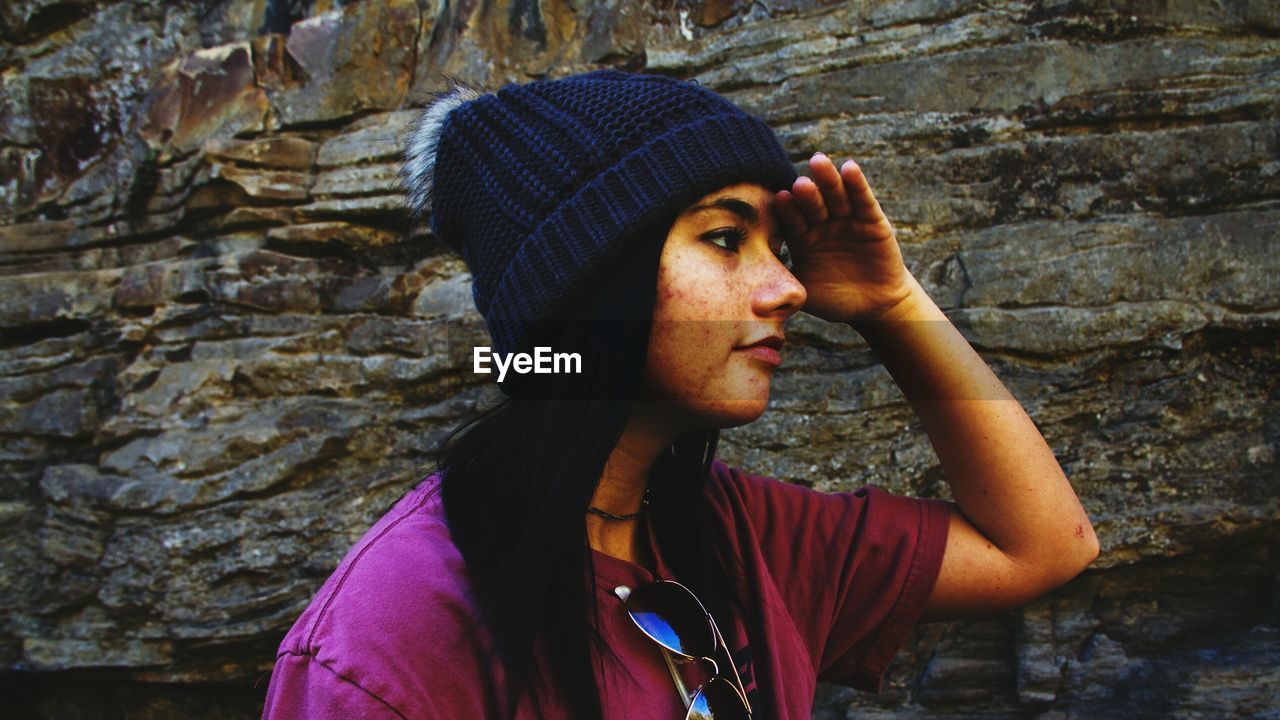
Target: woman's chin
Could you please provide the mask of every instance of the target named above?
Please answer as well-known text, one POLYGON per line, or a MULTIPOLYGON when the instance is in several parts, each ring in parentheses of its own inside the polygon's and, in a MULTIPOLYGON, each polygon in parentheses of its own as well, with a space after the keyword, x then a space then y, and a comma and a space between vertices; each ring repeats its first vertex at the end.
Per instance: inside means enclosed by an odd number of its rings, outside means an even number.
POLYGON ((767 406, 767 402, 743 402, 734 404, 719 403, 713 406, 706 405, 694 408, 684 408, 672 417, 671 425, 677 428, 681 433, 694 432, 702 432, 732 428, 748 424, 762 416, 767 406))
POLYGON ((767 408, 768 400, 767 394, 764 398, 754 398, 731 402, 724 402, 708 408, 704 411, 711 428, 726 429, 751 423, 761 417, 767 408))

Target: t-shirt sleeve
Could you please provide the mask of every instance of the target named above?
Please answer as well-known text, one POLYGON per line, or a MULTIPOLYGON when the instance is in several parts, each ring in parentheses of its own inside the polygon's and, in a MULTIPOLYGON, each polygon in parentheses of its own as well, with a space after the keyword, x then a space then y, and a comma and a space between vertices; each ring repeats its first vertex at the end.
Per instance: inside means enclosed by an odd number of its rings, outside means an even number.
POLYGON ((323 664, 310 655, 286 653, 279 656, 270 679, 262 720, 404 720, 404 715, 354 680, 323 664))
POLYGON ((763 560, 813 659, 818 679, 878 693, 887 668, 920 617, 940 569, 949 527, 950 505, 943 501, 894 495, 871 485, 851 491, 829 493, 724 467, 738 481, 763 560))
POLYGON ((267 694, 263 720, 375 718, 379 720, 408 717, 417 720, 488 717, 491 681, 488 648, 480 634, 471 631, 478 612, 471 601, 462 556, 449 538, 435 484, 424 484, 401 500, 356 543, 281 641, 267 694))

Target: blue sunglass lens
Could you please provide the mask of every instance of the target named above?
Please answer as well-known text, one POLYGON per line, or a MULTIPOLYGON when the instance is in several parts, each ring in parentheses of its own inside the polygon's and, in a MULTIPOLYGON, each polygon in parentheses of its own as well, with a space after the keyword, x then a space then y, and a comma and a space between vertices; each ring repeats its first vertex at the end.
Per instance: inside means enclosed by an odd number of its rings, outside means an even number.
POLYGON ((681 586, 674 583, 658 582, 633 591, 628 601, 628 608, 636 623, 648 634, 661 644, 671 650, 695 657, 710 657, 716 649, 715 638, 703 608, 694 596, 681 586))

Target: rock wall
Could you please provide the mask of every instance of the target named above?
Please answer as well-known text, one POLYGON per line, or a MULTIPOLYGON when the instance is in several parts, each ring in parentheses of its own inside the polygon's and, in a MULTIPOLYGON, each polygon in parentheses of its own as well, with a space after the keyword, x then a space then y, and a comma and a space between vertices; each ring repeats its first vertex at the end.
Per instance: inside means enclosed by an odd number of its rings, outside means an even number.
MULTIPOLYGON (((919 627, 879 696, 823 684, 814 717, 1280 717, 1277 448, 1280 444, 1280 151, 1280 8, 1252 0, 806 2, 801 0, 687 2, 207 0, 196 4, 111 0, 14 0, 0 7, 0 626, 0 687, 20 718, 246 718, 258 715, 276 642, 353 541, 429 466, 434 442, 494 392, 467 370, 470 346, 485 343, 464 267, 420 228, 410 227, 395 181, 396 136, 445 73, 495 86, 609 65, 696 79, 771 122, 799 165, 815 150, 860 159, 896 226, 909 267, 1036 419, 1094 520, 1104 549, 1096 566, 1055 594, 1003 616, 919 627)), ((725 435, 722 458, 827 491, 874 483, 898 492, 947 497, 942 471, 911 409, 856 334, 798 315, 768 414, 725 435)))

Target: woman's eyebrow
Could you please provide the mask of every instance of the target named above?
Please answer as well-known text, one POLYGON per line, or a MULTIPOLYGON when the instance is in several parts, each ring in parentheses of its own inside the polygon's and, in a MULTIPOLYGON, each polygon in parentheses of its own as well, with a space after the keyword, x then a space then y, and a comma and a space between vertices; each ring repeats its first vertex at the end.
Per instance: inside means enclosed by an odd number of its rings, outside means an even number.
POLYGON ((745 201, 735 197, 723 197, 688 208, 682 215, 689 216, 706 210, 721 209, 731 212, 751 223, 756 223, 759 219, 759 212, 755 206, 745 201))

